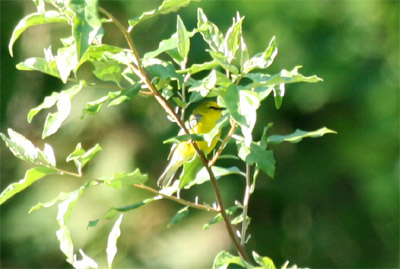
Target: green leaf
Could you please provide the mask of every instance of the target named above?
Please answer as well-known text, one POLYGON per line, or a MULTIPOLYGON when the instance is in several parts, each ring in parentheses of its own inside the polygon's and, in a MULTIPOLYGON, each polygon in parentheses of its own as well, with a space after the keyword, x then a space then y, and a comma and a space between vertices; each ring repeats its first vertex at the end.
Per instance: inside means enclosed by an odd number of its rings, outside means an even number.
POLYGON ((51 11, 46 11, 42 13, 33 13, 27 16, 20 21, 15 28, 10 39, 9 46, 8 45, 9 51, 11 56, 13 56, 13 52, 12 49, 14 44, 21 34, 27 29, 32 26, 50 23, 66 23, 68 22, 67 18, 59 13, 59 12, 53 10, 51 11))
POLYGON ((115 82, 118 86, 120 82, 122 77, 121 74, 121 69, 118 62, 114 60, 101 61, 95 60, 97 61, 91 61, 95 68, 93 71, 94 75, 98 78, 104 81, 110 81, 115 82))
POLYGON ((249 148, 243 143, 239 143, 239 152, 238 154, 240 158, 250 165, 256 164, 259 169, 260 169, 272 178, 274 177, 275 169, 275 161, 272 150, 266 150, 257 144, 253 142, 249 148))
POLYGON ((106 59, 105 55, 109 58, 113 58, 114 60, 121 60, 120 64, 121 63, 132 62, 132 59, 126 60, 128 59, 122 60, 122 58, 128 57, 127 51, 126 51, 122 48, 119 47, 102 44, 103 45, 95 45, 93 44, 89 46, 87 50, 80 59, 77 68, 87 61, 100 61, 106 59))
POLYGON ((196 175, 200 170, 203 166, 203 164, 199 156, 196 154, 191 160, 184 163, 182 173, 179 178, 180 182, 179 188, 181 189, 187 185, 196 178, 196 175))
POLYGON ((232 61, 235 57, 236 52, 239 48, 239 46, 242 36, 242 23, 244 19, 244 17, 240 17, 239 13, 238 12, 236 19, 233 20, 233 24, 228 30, 225 36, 224 43, 224 53, 227 58, 229 63, 233 62, 232 61))
POLYGON ((74 255, 73 245, 71 237, 70 232, 67 226, 68 224, 70 214, 77 201, 80 197, 85 189, 97 183, 93 181, 89 181, 89 182, 82 186, 78 189, 74 191, 69 193, 65 200, 58 204, 58 209, 57 220, 59 227, 56 233, 56 235, 60 243, 60 249, 64 254, 67 258, 67 260, 70 264, 74 264, 75 260, 74 255))
POLYGON ((78 61, 76 51, 75 44, 72 44, 72 45, 60 48, 57 52, 56 62, 58 71, 62 81, 66 83, 69 77, 72 70, 76 71, 76 70, 78 66, 78 61))
POLYGON ((208 19, 201 8, 199 8, 198 11, 197 16, 198 14, 197 21, 197 27, 203 38, 208 44, 212 51, 217 52, 223 52, 224 50, 223 45, 224 41, 224 37, 222 33, 221 33, 216 25, 211 22, 208 21, 208 19))
POLYGON ((54 152, 51 146, 47 144, 44 145, 43 151, 35 147, 32 142, 27 139, 22 135, 16 132, 11 129, 8 129, 9 139, 4 134, 0 133, 0 135, 4 141, 5 141, 6 145, 15 156, 23 160, 31 163, 35 165, 51 167, 55 167, 56 163, 55 159, 54 152))
POLYGON ((107 252, 107 256, 108 268, 112 269, 112 263, 117 252, 117 241, 121 234, 120 227, 121 222, 122 222, 123 215, 122 213, 115 223, 110 233, 109 234, 106 252, 107 252))
POLYGON ((221 251, 216 257, 214 261, 213 268, 214 269, 228 269, 229 265, 233 264, 238 265, 245 268, 252 268, 252 266, 239 256, 235 256, 225 251, 221 251))
POLYGON ((276 109, 279 109, 281 107, 283 98, 285 93, 285 85, 286 84, 282 83, 280 85, 279 83, 279 88, 274 87, 272 90, 273 90, 274 94, 274 100, 276 109))
MULTIPOLYGON (((236 174, 244 176, 246 175, 237 167, 233 166, 228 168, 216 166, 212 166, 211 169, 216 179, 218 179, 224 176, 235 174, 236 174)), ((186 187, 186 188, 190 188, 191 186, 196 185, 202 184, 210 179, 209 175, 206 169, 203 167, 198 172, 195 176, 195 179, 190 182, 186 187)))
POLYGON ((185 135, 181 135, 175 136, 173 137, 163 141, 164 144, 174 143, 178 143, 180 142, 192 140, 195 141, 204 141, 204 135, 200 134, 183 134, 185 135))
POLYGON ((245 88, 251 87, 255 88, 270 85, 278 85, 282 83, 289 83, 306 82, 313 83, 322 81, 322 79, 314 75, 312 76, 304 76, 297 71, 302 67, 298 66, 289 71, 284 69, 279 73, 274 75, 270 75, 261 73, 250 73, 245 76, 254 82, 249 85, 245 88))
POLYGON ((240 125, 250 127, 247 124, 246 118, 242 115, 240 114, 239 109, 240 100, 239 91, 238 87, 234 85, 230 85, 226 91, 225 95, 223 96, 222 96, 226 107, 229 113, 236 122, 240 125))
POLYGON ((315 131, 311 131, 309 132, 298 129, 293 133, 288 135, 272 135, 268 137, 268 142, 274 144, 278 144, 284 142, 296 143, 300 142, 303 138, 309 137, 313 138, 318 137, 320 137, 326 134, 332 133, 336 134, 338 132, 329 129, 325 127, 324 127, 315 131))
POLYGON ((167 228, 170 228, 171 226, 180 222, 189 214, 189 210, 188 206, 186 206, 178 211, 171 220, 167 226, 167 228))
POLYGON ((87 151, 83 149, 81 143, 78 143, 74 151, 68 156, 66 160, 67 162, 74 161, 75 164, 78 170, 78 172, 81 176, 83 167, 92 159, 93 159, 96 154, 102 150, 101 146, 98 144, 91 148, 87 151))
POLYGON ((17 70, 30 71, 39 71, 46 74, 59 78, 61 78, 57 67, 56 60, 50 60, 48 61, 43 58, 34 57, 27 59, 23 62, 20 63, 16 65, 17 70))
MULTIPOLYGON (((47 115, 42 134, 43 139, 57 132, 58 130, 69 115, 71 111, 71 101, 75 96, 84 86, 84 82, 80 82, 80 84, 72 86, 70 89, 62 91, 57 95, 52 95, 53 98, 57 98, 56 108, 57 106, 57 112, 51 113, 47 115)), ((34 115, 42 109, 41 105, 33 110, 34 115)), ((28 114, 28 121, 33 117, 30 110, 28 114)))
POLYGON ((213 60, 213 61, 201 63, 202 64, 194 64, 192 65, 188 68, 184 70, 178 70, 177 73, 188 73, 192 75, 200 72, 205 70, 209 70, 214 68, 218 66, 218 65, 217 61, 213 60))
POLYGON ((39 203, 32 207, 31 208, 28 213, 30 214, 31 213, 43 207, 47 208, 51 207, 57 203, 61 201, 63 201, 67 199, 71 194, 72 193, 65 193, 61 192, 57 197, 47 202, 43 203, 39 202, 39 203))
POLYGON ((213 59, 223 68, 236 75, 239 73, 239 69, 235 66, 236 65, 230 64, 228 57, 223 55, 221 52, 215 52, 211 50, 208 50, 208 52, 213 59))
POLYGON ((120 172, 112 173, 114 174, 110 177, 105 177, 99 178, 99 180, 104 181, 105 184, 114 188, 118 189, 124 186, 131 186, 134 184, 143 184, 147 181, 148 177, 147 174, 142 174, 140 170, 138 168, 134 171, 129 173, 124 172, 120 172))
POLYGON ((239 106, 238 111, 245 119, 246 123, 245 125, 241 124, 240 127, 245 139, 245 143, 248 147, 253 140, 252 134, 257 118, 257 110, 260 106, 260 102, 257 94, 251 91, 245 90, 239 90, 239 106))
POLYGON ((178 52, 182 59, 182 62, 180 63, 181 69, 185 68, 188 57, 188 55, 190 48, 190 42, 189 33, 188 33, 184 24, 179 15, 177 17, 177 35, 178 37, 177 42, 177 46, 178 52))
POLYGON ((26 171, 24 178, 16 182, 9 185, 4 189, 0 195, 0 205, 2 204, 12 197, 16 194, 22 191, 37 181, 45 176, 58 173, 57 171, 51 168, 41 166, 33 168, 32 168, 26 171))
POLYGON ((67 2, 69 7, 75 14, 73 17, 73 25, 72 32, 75 39, 76 51, 77 56, 78 60, 82 57, 92 43, 101 27, 101 21, 99 17, 98 10, 98 0, 71 0, 67 2))
POLYGON ((257 68, 264 69, 268 68, 273 62, 278 52, 278 48, 276 47, 275 36, 271 39, 271 40, 268 46, 264 52, 260 53, 257 54, 250 59, 244 63, 243 73, 248 73, 257 68))
POLYGON ((276 267, 273 262, 269 257, 262 257, 258 255, 254 250, 252 253, 252 254, 255 261, 264 269, 276 269, 276 267))
POLYGON ((211 224, 212 225, 223 221, 223 218, 221 213, 218 213, 217 215, 212 218, 209 222, 203 225, 203 230, 207 230, 210 229, 211 224))
POLYGON ((201 1, 199 0, 164 0, 160 6, 156 9, 146 12, 145 12, 141 15, 135 18, 128 21, 130 26, 134 27, 135 26, 140 22, 151 18, 159 14, 166 14, 177 11, 181 8, 187 6, 190 2, 195 1, 201 1))
POLYGON ((140 207, 148 204, 154 201, 156 201, 162 199, 162 195, 158 195, 151 198, 146 199, 137 203, 123 207, 117 208, 112 207, 100 218, 95 220, 91 220, 88 224, 88 227, 93 227, 97 225, 102 218, 109 219, 111 219, 115 217, 118 213, 119 212, 125 212, 136 209, 140 207))

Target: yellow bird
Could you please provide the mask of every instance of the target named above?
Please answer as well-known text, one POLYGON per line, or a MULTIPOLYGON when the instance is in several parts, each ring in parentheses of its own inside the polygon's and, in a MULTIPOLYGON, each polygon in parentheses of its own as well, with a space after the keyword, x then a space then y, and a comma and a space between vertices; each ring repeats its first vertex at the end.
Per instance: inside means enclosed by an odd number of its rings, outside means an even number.
MULTIPOLYGON (((207 134, 214 128, 217 122, 222 117, 222 111, 226 108, 221 108, 215 101, 205 101, 193 110, 193 114, 189 117, 189 121, 186 122, 186 126, 189 130, 190 134, 207 134)), ((184 141, 177 144, 174 144, 171 149, 168 160, 170 160, 168 165, 165 170, 159 178, 157 182, 158 186, 163 187, 170 185, 176 172, 185 162, 190 160, 195 156, 196 152, 191 142, 189 141, 184 141)), ((219 131, 210 144, 205 141, 196 141, 199 148, 201 150, 206 154, 210 153, 216 145, 221 134, 219 131)), ((183 129, 179 132, 179 136, 184 134, 183 129)))

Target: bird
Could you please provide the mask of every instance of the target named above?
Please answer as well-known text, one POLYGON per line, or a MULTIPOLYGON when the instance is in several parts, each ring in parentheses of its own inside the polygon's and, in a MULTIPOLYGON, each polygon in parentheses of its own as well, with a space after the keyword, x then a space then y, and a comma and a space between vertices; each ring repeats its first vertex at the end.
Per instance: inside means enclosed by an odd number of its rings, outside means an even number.
MULTIPOLYGON (((222 112, 225 108, 220 107, 215 101, 205 101, 196 107, 191 115, 185 125, 188 129, 190 134, 207 134, 215 127, 217 122, 222 116, 222 112)), ((195 156, 196 152, 191 141, 182 141, 172 146, 168 159, 169 163, 157 181, 157 185, 160 187, 165 187, 170 186, 177 170, 186 162, 190 160, 195 156)), ((210 144, 205 141, 196 141, 198 148, 201 150, 207 155, 213 150, 216 145, 221 134, 221 129, 213 139, 210 144)), ((183 128, 177 135, 181 135, 185 134, 183 128)))

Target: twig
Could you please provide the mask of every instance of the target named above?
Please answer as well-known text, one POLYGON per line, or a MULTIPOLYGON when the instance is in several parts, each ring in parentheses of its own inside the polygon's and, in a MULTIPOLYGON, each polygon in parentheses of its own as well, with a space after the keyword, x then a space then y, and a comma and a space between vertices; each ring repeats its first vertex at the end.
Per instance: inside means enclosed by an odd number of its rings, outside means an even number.
POLYGON ((247 218, 249 201, 250 197, 251 187, 250 175, 251 177, 250 165, 246 163, 246 183, 244 196, 243 201, 243 218, 242 223, 241 238, 241 242, 240 242, 243 247, 246 242, 246 233, 248 226, 247 218))
POLYGON ((157 195, 161 195, 163 198, 168 199, 181 204, 184 205, 194 208, 207 211, 219 212, 219 210, 207 205, 194 203, 171 195, 164 194, 152 188, 145 185, 137 184, 133 184, 134 187, 142 189, 157 195))
POLYGON ((226 145, 227 144, 234 133, 236 128, 236 123, 233 121, 231 121, 231 128, 219 147, 217 152, 215 153, 213 157, 208 163, 209 168, 210 167, 213 166, 220 156, 226 145))
MULTIPOLYGON (((129 46, 133 53, 136 58, 136 66, 131 65, 133 64, 128 64, 133 71, 142 81, 148 88, 150 90, 157 101, 163 108, 172 118, 176 122, 180 128, 184 130, 185 134, 190 134, 188 129, 180 118, 174 111, 171 107, 168 102, 160 93, 151 82, 145 71, 141 66, 140 62, 140 58, 132 40, 127 31, 123 26, 114 16, 104 9, 100 7, 99 10, 113 21, 117 27, 121 30, 129 46)), ((191 142, 196 152, 200 158, 210 177, 211 182, 213 186, 216 197, 219 207, 219 211, 222 216, 229 235, 239 255, 247 261, 250 262, 250 261, 244 248, 239 243, 236 237, 235 233, 228 217, 225 211, 225 206, 224 208, 221 192, 214 174, 213 173, 210 166, 208 165, 208 161, 203 152, 199 148, 195 141, 191 140, 191 142)))

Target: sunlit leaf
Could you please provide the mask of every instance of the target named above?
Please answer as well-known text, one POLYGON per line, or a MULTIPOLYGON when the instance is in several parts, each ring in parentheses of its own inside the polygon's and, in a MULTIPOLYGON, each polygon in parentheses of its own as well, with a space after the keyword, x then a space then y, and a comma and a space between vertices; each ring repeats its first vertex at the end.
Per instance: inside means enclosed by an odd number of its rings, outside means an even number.
POLYGON ((76 51, 74 44, 72 44, 72 45, 60 48, 57 52, 56 62, 59 72, 61 79, 65 84, 72 70, 76 70, 78 63, 78 61, 76 51))
POLYGON ((189 211, 188 206, 186 206, 178 211, 171 220, 167 226, 167 228, 170 228, 171 226, 180 222, 189 214, 189 211))
POLYGON ((118 189, 124 186, 130 186, 134 184, 143 184, 147 181, 148 177, 147 174, 142 174, 140 170, 138 168, 134 171, 129 173, 123 172, 118 172, 114 173, 111 177, 105 177, 99 178, 99 180, 104 181, 105 184, 113 187, 117 189, 118 189))
POLYGON ((232 85, 226 90, 225 96, 224 94, 223 98, 226 108, 227 108, 229 113, 236 122, 241 125, 250 127, 247 124, 246 118, 242 115, 240 114, 239 109, 240 101, 239 90, 236 86, 232 85))
POLYGON ((94 68, 93 72, 96 77, 104 81, 110 81, 114 82, 119 85, 120 82, 122 77, 121 74, 121 69, 117 61, 113 60, 109 60, 105 61, 101 61, 91 61, 94 66, 94 68))
POLYGON ((177 18, 177 37, 178 35, 177 46, 178 52, 182 59, 182 62, 180 63, 181 67, 181 69, 184 69, 186 65, 188 55, 190 47, 190 40, 189 35, 183 22, 179 16, 177 18))
POLYGON ((265 51, 257 54, 244 63, 244 66, 243 73, 248 73, 257 68, 264 69, 269 67, 273 62, 278 52, 278 48, 276 46, 275 37, 273 37, 265 51))
MULTIPOLYGON (((218 223, 223 221, 223 217, 222 217, 221 213, 219 213, 211 219, 208 223, 203 225, 203 230, 206 230, 210 228, 210 225, 218 223)), ((240 206, 236 205, 235 205, 231 207, 227 209, 226 208, 226 213, 228 216, 232 216, 236 211, 237 209, 241 208, 240 206)))
POLYGON ((79 249, 79 253, 81 254, 82 258, 81 260, 77 260, 76 255, 74 255, 74 260, 73 267, 78 269, 83 268, 81 269, 93 268, 97 269, 98 268, 98 264, 91 258, 84 253, 82 249, 79 249))
POLYGON ((272 150, 267 150, 263 148, 257 144, 253 142, 250 147, 248 147, 242 143, 239 143, 239 150, 238 154, 240 158, 250 165, 256 164, 258 167, 260 169, 268 175, 273 178, 275 171, 275 161, 272 150))
POLYGON ((244 19, 244 17, 240 17, 238 13, 236 19, 234 19, 233 24, 228 30, 225 36, 224 43, 224 53, 226 57, 227 55, 228 62, 231 63, 235 56, 236 52, 239 48, 239 46, 242 36, 242 23, 244 19))
POLYGON ((216 257, 213 264, 213 269, 228 269, 230 264, 238 265, 245 268, 251 268, 253 267, 242 258, 238 256, 235 256, 225 251, 221 251, 216 257))
POLYGON ((132 27, 136 26, 138 23, 151 18, 159 14, 166 14, 177 11, 181 8, 187 6, 190 2, 195 1, 200 1, 198 0, 164 0, 160 6, 156 9, 149 11, 145 12, 141 15, 133 19, 129 20, 129 25, 133 26, 132 27))
POLYGON ((199 8, 197 14, 197 27, 203 38, 208 44, 212 51, 219 52, 223 52, 224 48, 223 47, 224 37, 222 33, 221 33, 216 25, 209 21, 208 20, 202 9, 199 8))
POLYGON ((9 185, 4 189, 0 195, 0 205, 2 204, 12 197, 16 194, 22 191, 37 181, 45 176, 58 173, 57 171, 51 168, 41 166, 33 168, 32 168, 26 171, 24 178, 16 182, 9 185))
POLYGON ((22 62, 16 65, 17 70, 30 71, 39 71, 46 74, 59 78, 61 78, 57 67, 56 61, 55 59, 48 62, 46 59, 37 57, 27 58, 24 62, 22 62))
MULTIPOLYGON (((84 85, 84 82, 81 82, 77 85, 73 85, 70 89, 62 91, 57 95, 52 95, 51 98, 57 98, 56 106, 57 108, 57 112, 49 113, 46 119, 43 130, 42 134, 42 138, 45 138, 57 132, 58 130, 69 115, 71 111, 71 101, 75 96, 76 94, 80 92, 84 85)), ((33 110, 34 112, 29 111, 28 117, 28 121, 32 119, 32 117, 38 113, 41 109, 46 107, 43 104, 33 110)), ((48 104, 52 103, 53 99, 50 99, 48 104)))
POLYGON ((59 228, 56 233, 56 235, 60 243, 60 249, 64 254, 67 258, 67 260, 70 264, 74 264, 75 259, 74 256, 74 249, 70 233, 68 226, 69 217, 71 212, 77 201, 80 197, 85 189, 97 183, 93 181, 89 181, 89 182, 82 186, 78 189, 74 191, 69 193, 65 200, 64 200, 58 204, 57 223, 58 221, 59 228))
POLYGON ((107 247, 106 251, 107 255, 108 268, 112 269, 112 263, 117 252, 117 241, 121 234, 120 227, 121 222, 122 222, 123 215, 122 213, 115 223, 110 233, 109 232, 107 247))
POLYGON ((336 134, 336 131, 331 130, 325 127, 324 127, 315 131, 311 131, 309 132, 297 129, 294 133, 287 135, 272 135, 268 137, 268 142, 272 144, 278 144, 284 142, 296 143, 300 142, 303 138, 309 137, 313 138, 318 137, 320 137, 326 134, 332 133, 336 134))
POLYGON ((234 74, 238 74, 239 73, 239 69, 234 65, 230 63, 228 57, 223 55, 221 52, 215 52, 211 50, 208 50, 208 52, 213 59, 223 68, 234 74))
POLYGON ((255 261, 264 269, 276 269, 276 267, 273 262, 269 257, 262 257, 258 255, 254 250, 252 253, 252 254, 255 261))
POLYGON ((9 139, 4 134, 0 133, 0 135, 4 141, 5 141, 6 145, 15 156, 23 160, 31 163, 35 165, 51 167, 55 167, 56 163, 55 159, 54 152, 51 146, 47 144, 44 145, 44 150, 42 151, 34 146, 31 141, 27 139, 22 135, 12 130, 13 129, 8 129, 9 139))
POLYGON ((164 144, 173 143, 177 143, 185 141, 193 140, 194 141, 204 141, 204 136, 200 134, 185 134, 183 135, 175 136, 166 140, 163 141, 164 144))
POLYGON ((182 173, 179 178, 180 183, 179 188, 181 189, 187 185, 196 178, 196 175, 200 170, 203 166, 203 164, 199 156, 196 154, 191 160, 184 163, 182 173))
MULTIPOLYGON (((222 177, 234 174, 245 176, 245 174, 237 167, 233 166, 228 168, 216 166, 212 166, 211 169, 216 179, 218 179, 222 177)), ((196 184, 202 184, 210 179, 208 171, 203 167, 200 170, 196 175, 194 180, 190 182, 186 188, 190 188, 192 186, 196 184)))
POLYGON ((82 57, 92 43, 101 27, 101 21, 99 17, 98 10, 98 0, 71 0, 67 2, 69 8, 76 14, 73 18, 73 25, 72 32, 75 39, 76 51, 77 56, 78 60, 82 57))
POLYGON ((101 146, 98 144, 88 150, 87 151, 83 149, 81 143, 78 143, 75 149, 66 159, 67 162, 74 161, 75 164, 78 170, 78 173, 81 174, 82 172, 83 167, 92 159, 93 159, 96 154, 102 150, 101 146))
POLYGON ((27 16, 20 21, 15 28, 10 39, 9 46, 8 45, 9 51, 11 56, 13 56, 13 52, 12 49, 14 44, 21 34, 27 29, 32 26, 50 23, 67 23, 68 21, 66 17, 62 15, 58 12, 53 10, 49 11, 46 11, 42 13, 33 13, 27 16))
POLYGON ((194 64, 192 65, 188 68, 182 71, 178 70, 177 73, 184 73, 195 74, 205 70, 209 70, 214 68, 218 66, 218 64, 214 59, 213 61, 201 63, 202 64, 194 64))

